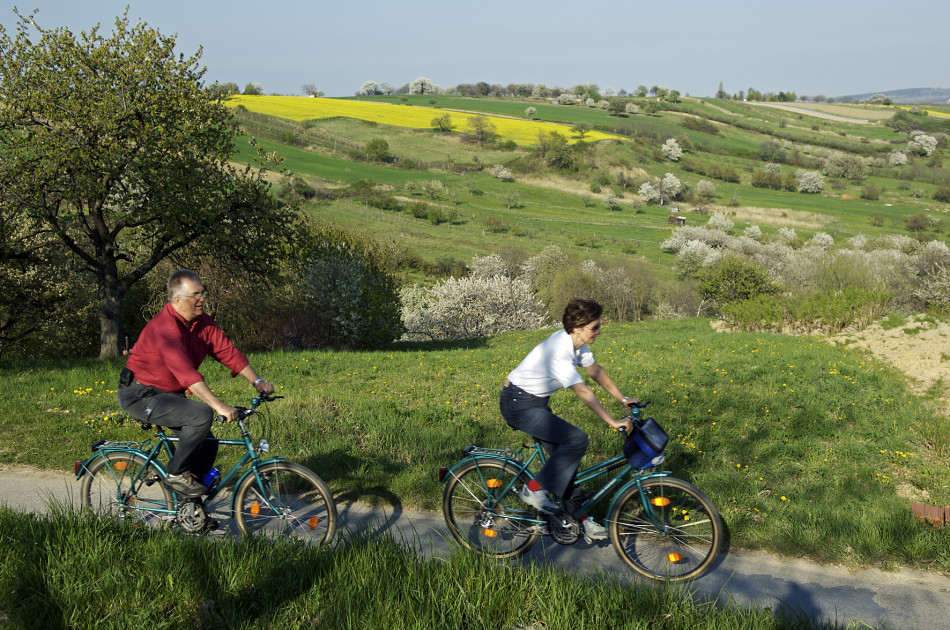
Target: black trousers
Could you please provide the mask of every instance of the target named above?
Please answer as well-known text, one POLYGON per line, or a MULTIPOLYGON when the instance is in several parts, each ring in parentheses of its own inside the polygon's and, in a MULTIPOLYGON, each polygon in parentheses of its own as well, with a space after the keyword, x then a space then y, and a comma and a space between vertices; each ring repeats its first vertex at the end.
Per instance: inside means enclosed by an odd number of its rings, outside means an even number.
POLYGON ((155 387, 143 385, 133 380, 126 385, 127 377, 120 380, 118 392, 119 405, 124 411, 137 420, 169 428, 180 438, 168 468, 169 474, 180 474, 186 471, 192 472, 200 482, 213 465, 218 451, 218 444, 211 433, 214 411, 205 403, 187 398, 184 393, 166 392, 155 387))

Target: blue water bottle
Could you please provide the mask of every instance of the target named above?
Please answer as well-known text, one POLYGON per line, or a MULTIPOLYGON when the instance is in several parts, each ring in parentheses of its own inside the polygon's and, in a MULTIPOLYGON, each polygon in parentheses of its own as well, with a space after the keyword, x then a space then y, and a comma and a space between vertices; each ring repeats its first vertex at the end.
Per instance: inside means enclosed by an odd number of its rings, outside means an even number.
POLYGON ((210 490, 220 477, 221 473, 219 469, 215 467, 208 471, 203 480, 203 485, 210 490))

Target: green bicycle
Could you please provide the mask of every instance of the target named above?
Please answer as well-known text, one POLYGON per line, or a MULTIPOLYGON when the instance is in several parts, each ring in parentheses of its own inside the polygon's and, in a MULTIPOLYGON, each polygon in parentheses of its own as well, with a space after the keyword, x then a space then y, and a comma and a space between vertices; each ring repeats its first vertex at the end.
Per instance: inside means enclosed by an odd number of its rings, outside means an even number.
POLYGON ((547 459, 540 442, 514 451, 469 446, 462 450, 466 456, 450 468, 440 467, 440 482, 445 483, 443 498, 443 515, 450 532, 463 546, 485 555, 503 558, 521 555, 535 545, 543 535, 549 535, 559 544, 574 544, 583 536, 580 522, 596 503, 613 492, 606 523, 609 538, 618 554, 630 568, 647 578, 672 582, 697 578, 710 569, 722 549, 723 526, 719 513, 710 500, 692 484, 671 476, 669 471, 648 471, 663 461, 666 436, 652 418, 641 418, 641 409, 649 403, 637 403, 632 406, 629 417, 634 427, 621 453, 595 465, 577 472, 574 482, 579 485, 605 474, 619 469, 616 475, 572 512, 564 511, 551 515, 539 513, 518 498, 518 489, 533 479, 532 464, 543 465, 547 459))
MULTIPOLYGON (((161 459, 170 459, 177 437, 166 435, 159 426, 155 442, 115 442, 101 439, 92 445, 93 456, 75 463, 75 474, 79 481, 82 505, 103 517, 119 519, 137 524, 164 527, 175 526, 189 533, 197 533, 213 529, 215 523, 208 515, 206 506, 222 493, 231 480, 236 478, 230 504, 231 515, 242 534, 266 537, 295 536, 317 545, 327 544, 333 539, 337 521, 336 506, 329 488, 317 474, 302 465, 285 461, 283 457, 261 458, 270 449, 266 439, 254 444, 245 422, 253 414, 266 414, 266 404, 281 396, 261 395, 252 399, 250 408, 239 408, 240 439, 217 439, 219 445, 244 447, 245 451, 237 463, 214 483, 205 499, 180 497, 161 482, 168 475, 161 459)), ((152 426, 143 422, 143 430, 152 426)))

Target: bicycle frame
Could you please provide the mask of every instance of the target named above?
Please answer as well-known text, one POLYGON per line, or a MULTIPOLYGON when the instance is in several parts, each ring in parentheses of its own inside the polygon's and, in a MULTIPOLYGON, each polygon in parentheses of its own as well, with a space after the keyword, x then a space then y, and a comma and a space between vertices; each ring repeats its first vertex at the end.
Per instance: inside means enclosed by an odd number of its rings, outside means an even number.
MULTIPOLYGON (((574 483, 579 485, 599 477, 619 468, 619 472, 570 515, 577 519, 586 515, 591 508, 623 482, 626 476, 633 473, 634 477, 617 490, 608 509, 608 514, 619 496, 631 485, 636 485, 643 497, 642 482, 649 479, 669 476, 671 471, 655 471, 651 472, 635 471, 629 464, 623 454, 619 454, 599 463, 578 471, 575 476, 574 483)), ((532 479, 534 475, 530 468, 531 464, 537 460, 542 467, 546 462, 547 458, 540 443, 536 442, 531 446, 524 446, 520 451, 515 451, 468 446, 463 451, 466 456, 444 472, 440 472, 441 483, 462 465, 483 460, 505 461, 518 471, 511 481, 497 496, 503 496, 511 490, 522 472, 532 479), (526 459, 521 459, 521 453, 530 449, 531 453, 526 459)), ((645 511, 650 521, 662 532, 663 528, 652 507, 648 501, 642 501, 645 511)), ((525 522, 544 523, 539 519, 524 518, 525 522)))
MULTIPOLYGON (((151 440, 140 442, 103 440, 93 444, 94 455, 84 461, 76 463, 75 469, 77 480, 83 476, 91 463, 105 453, 114 452, 135 453, 145 458, 145 465, 141 467, 132 482, 133 488, 149 481, 143 477, 143 471, 147 470, 149 464, 154 465, 164 477, 169 474, 159 458, 163 453, 169 460, 173 455, 172 445, 179 441, 179 437, 167 435, 159 426, 155 437, 159 440, 153 445, 151 440)), ((244 419, 237 421, 242 434, 240 439, 205 438, 209 441, 216 441, 218 445, 231 446, 244 446, 245 452, 240 458, 218 481, 202 501, 212 501, 231 479, 235 477, 249 463, 251 467, 238 477, 234 487, 238 486, 248 475, 254 474, 260 484, 264 486, 259 473, 259 467, 286 460, 286 457, 276 457, 260 460, 258 451, 251 441, 251 437, 244 424, 244 419)), ((168 509, 150 508, 146 507, 141 509, 160 514, 175 515, 180 501, 177 493, 172 492, 177 502, 168 509)), ((114 476, 118 474, 110 461, 106 459, 106 465, 110 473, 114 476)), ((233 514, 235 506, 235 497, 231 497, 230 508, 233 514)), ((272 509, 268 498, 264 498, 272 509)))

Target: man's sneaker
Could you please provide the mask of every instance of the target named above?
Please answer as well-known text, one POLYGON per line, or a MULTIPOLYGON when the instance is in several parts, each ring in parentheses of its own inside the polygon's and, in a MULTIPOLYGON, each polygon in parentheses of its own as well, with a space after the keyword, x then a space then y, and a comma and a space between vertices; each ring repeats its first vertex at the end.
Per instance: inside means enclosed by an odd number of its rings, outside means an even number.
POLYGON ((556 513, 561 511, 559 506, 547 496, 547 493, 542 489, 535 491, 531 491, 525 484, 521 489, 518 495, 521 500, 529 505, 539 511, 550 513, 556 513))
POLYGON ((208 489, 197 481, 192 473, 185 472, 179 475, 169 474, 163 481, 164 485, 172 490, 176 493, 189 498, 195 498, 207 493, 208 489))
POLYGON ((593 518, 589 516, 582 521, 583 534, 592 540, 602 540, 607 538, 607 532, 604 526, 596 522, 593 518))

